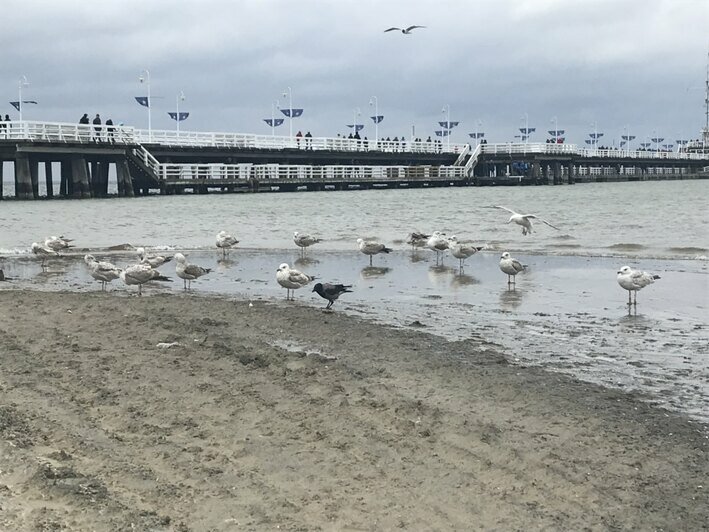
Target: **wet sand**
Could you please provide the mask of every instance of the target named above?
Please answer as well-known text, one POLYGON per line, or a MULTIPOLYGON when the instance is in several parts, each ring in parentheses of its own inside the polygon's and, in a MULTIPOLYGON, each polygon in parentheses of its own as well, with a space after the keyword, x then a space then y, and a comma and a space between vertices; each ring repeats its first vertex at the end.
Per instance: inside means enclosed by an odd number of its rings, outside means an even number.
POLYGON ((707 427, 644 403, 638 397, 580 382, 562 375, 508 365, 493 345, 473 340, 453 342, 419 331, 386 327, 340 312, 329 313, 298 303, 270 303, 162 293, 142 298, 93 293, 42 292, 0 290, 0 530, 448 530, 578 530, 583 529, 704 530, 709 519, 707 427))

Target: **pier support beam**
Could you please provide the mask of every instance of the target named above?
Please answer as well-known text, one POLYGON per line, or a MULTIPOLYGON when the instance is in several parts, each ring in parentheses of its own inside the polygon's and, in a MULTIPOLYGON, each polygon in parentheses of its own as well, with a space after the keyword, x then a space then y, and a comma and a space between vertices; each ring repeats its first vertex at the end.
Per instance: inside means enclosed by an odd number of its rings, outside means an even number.
POLYGON ((39 197, 39 182, 38 178, 39 162, 33 157, 29 157, 29 166, 31 182, 33 198, 36 199, 39 197))
POLYGON ((25 154, 17 154, 15 161, 15 185, 16 183, 15 195, 17 199, 33 199, 33 192, 29 157, 25 154))
POLYGON ((539 180, 540 176, 540 170, 541 170, 539 161, 534 160, 532 164, 532 176, 535 183, 539 180))
POLYGON ((76 198, 91 198, 91 190, 89 180, 89 176, 88 165, 85 158, 80 156, 74 156, 72 159, 72 175, 73 189, 72 196, 76 198))
POLYGON ((117 183, 119 197, 134 197, 134 191, 127 159, 122 159, 116 163, 117 183))
POLYGON ((556 161, 555 160, 552 164, 553 182, 554 185, 558 185, 563 183, 561 174, 562 174, 560 162, 556 161))
POLYGON ((53 184, 52 167, 52 161, 45 161, 45 173, 46 195, 47 198, 53 198, 54 196, 53 184))
POLYGON ((569 163, 567 167, 567 174, 568 184, 574 184, 575 182, 575 166, 573 163, 569 163))
POLYGON ((4 163, 1 159, 0 162, 0 200, 2 200, 4 191, 3 189, 4 185, 4 178, 3 173, 4 167, 4 163))
POLYGON ((61 197, 68 197, 73 194, 73 190, 72 167, 71 161, 67 160, 62 160, 60 163, 60 188, 59 193, 61 197))

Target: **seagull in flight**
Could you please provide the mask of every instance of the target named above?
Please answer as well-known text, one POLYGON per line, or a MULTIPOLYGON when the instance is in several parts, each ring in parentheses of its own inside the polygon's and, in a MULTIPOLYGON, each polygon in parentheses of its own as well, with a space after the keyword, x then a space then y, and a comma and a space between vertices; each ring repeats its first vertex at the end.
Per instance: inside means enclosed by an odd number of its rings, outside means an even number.
POLYGON ((513 222, 521 226, 522 226, 522 235, 532 234, 532 224, 531 219, 538 220, 551 227, 557 230, 560 229, 547 221, 533 214, 521 214, 503 206, 491 206, 494 208, 501 209, 511 213, 511 215, 507 223, 513 222))
POLYGON ((404 29, 396 27, 392 27, 388 29, 384 30, 384 32, 396 31, 400 31, 404 34, 411 34, 412 30, 419 28, 426 28, 426 26, 417 25, 413 25, 404 29))

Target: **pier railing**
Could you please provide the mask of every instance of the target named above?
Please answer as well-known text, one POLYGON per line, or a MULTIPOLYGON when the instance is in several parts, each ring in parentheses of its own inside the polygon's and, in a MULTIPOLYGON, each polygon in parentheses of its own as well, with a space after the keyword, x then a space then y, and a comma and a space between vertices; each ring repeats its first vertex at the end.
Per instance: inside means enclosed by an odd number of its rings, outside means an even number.
POLYGON ((109 143, 125 145, 133 145, 137 143, 134 128, 122 126, 91 125, 51 122, 19 121, 15 122, 3 120, 0 124, 0 141, 5 140, 59 143, 80 143, 84 144, 99 143, 109 143))
POLYGON ((248 181, 254 179, 258 180, 291 181, 303 180, 342 181, 407 181, 441 179, 461 180, 466 177, 465 170, 463 166, 352 166, 330 165, 319 166, 305 165, 257 164, 243 163, 239 164, 161 164, 159 174, 162 181, 169 183, 204 180, 215 181, 248 181))
POLYGON ((496 143, 494 144, 481 144, 482 153, 493 155, 518 155, 522 156, 532 154, 559 155, 573 155, 591 158, 621 158, 667 160, 709 160, 709 155, 705 154, 693 153, 637 150, 633 151, 613 148, 603 149, 592 149, 580 148, 574 144, 532 143, 496 143))

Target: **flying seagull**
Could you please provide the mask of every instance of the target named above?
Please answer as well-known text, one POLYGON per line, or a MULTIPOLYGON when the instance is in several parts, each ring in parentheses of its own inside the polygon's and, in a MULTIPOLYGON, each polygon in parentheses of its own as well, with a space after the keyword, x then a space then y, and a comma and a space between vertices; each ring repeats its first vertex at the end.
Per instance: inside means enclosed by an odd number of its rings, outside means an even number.
POLYGON ((526 266, 521 264, 517 259, 512 258, 508 252, 504 252, 501 257, 499 264, 499 266, 502 272, 508 275, 508 285, 515 284, 515 276, 526 268, 526 266))
POLYGON ((404 29, 396 27, 392 27, 388 29, 384 30, 384 32, 396 31, 400 31, 404 34, 411 34, 412 30, 419 28, 426 28, 426 26, 414 25, 413 25, 404 29))
POLYGON ((628 291, 629 295, 628 307, 632 304, 637 305, 637 292, 646 286, 653 283, 656 279, 660 279, 660 276, 648 273, 643 271, 633 270, 627 266, 623 266, 617 273, 617 281, 620 286, 628 291), (634 304, 631 300, 632 293, 635 292, 634 304))
POLYGON ((341 294, 351 292, 352 285, 324 283, 316 283, 312 291, 317 293, 323 298, 329 301, 328 305, 324 308, 330 309, 334 302, 338 299, 341 294))
POLYGON ((533 214, 520 214, 510 209, 503 206, 492 206, 492 208, 502 209, 512 214, 511 215, 507 223, 513 222, 521 226, 522 226, 522 235, 532 234, 532 226, 531 219, 538 220, 551 227, 557 230, 560 229, 547 221, 533 214))

